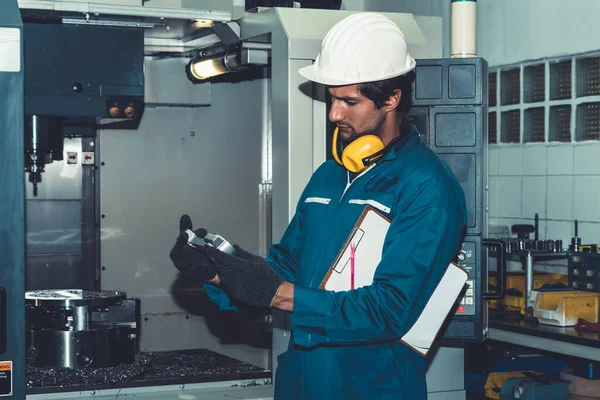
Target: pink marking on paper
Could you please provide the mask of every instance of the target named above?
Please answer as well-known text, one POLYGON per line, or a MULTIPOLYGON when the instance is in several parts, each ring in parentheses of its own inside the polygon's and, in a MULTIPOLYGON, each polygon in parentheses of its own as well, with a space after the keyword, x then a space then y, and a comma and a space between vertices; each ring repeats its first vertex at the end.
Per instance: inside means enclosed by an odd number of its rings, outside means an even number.
POLYGON ((351 269, 350 272, 351 274, 350 279, 351 289, 355 289, 355 279, 354 281, 355 273, 355 247, 354 243, 350 243, 350 264, 351 269))

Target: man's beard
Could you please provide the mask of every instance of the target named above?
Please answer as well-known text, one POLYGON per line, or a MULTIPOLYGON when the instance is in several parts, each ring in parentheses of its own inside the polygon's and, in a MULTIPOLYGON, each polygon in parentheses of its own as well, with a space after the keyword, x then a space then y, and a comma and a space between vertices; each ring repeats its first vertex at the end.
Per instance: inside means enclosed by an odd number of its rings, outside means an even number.
POLYGON ((360 137, 371 134, 375 134, 380 130, 383 125, 385 121, 384 116, 381 116, 371 124, 361 131, 357 132, 351 125, 345 124, 338 125, 339 129, 338 135, 340 140, 342 141, 344 145, 347 145, 355 140, 360 137))

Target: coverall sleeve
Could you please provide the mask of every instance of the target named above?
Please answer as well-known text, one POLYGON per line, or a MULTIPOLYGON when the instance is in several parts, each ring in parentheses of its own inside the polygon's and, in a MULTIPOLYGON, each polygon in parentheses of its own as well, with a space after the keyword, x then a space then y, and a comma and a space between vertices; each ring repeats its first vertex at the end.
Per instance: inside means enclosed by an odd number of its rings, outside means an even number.
MULTIPOLYGON (((299 262, 301 256, 303 237, 303 199, 298 204, 296 212, 279 243, 272 245, 269 251, 269 256, 265 259, 283 279, 288 282, 294 283, 299 262)), ((209 284, 204 284, 207 295, 211 300, 218 305, 220 310, 236 310, 237 308, 232 302, 230 298, 224 290, 216 286, 209 284)))
POLYGON ((381 260, 377 268, 371 285, 343 292, 326 291, 313 288, 295 287, 293 312, 291 322, 295 344, 306 347, 311 347, 326 344, 356 344, 399 339, 409 330, 420 314, 459 248, 462 239, 466 217, 463 190, 457 185, 445 180, 431 178, 402 194, 397 204, 397 213, 391 224, 385 239, 381 260))

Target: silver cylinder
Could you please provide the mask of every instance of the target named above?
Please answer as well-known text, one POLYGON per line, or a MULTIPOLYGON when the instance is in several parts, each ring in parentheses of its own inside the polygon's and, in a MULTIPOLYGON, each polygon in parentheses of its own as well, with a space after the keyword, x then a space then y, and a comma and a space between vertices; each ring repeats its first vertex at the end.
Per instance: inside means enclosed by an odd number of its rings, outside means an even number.
POLYGON ((77 306, 73 308, 73 326, 75 331, 83 331, 89 329, 88 318, 88 306, 77 306))
POLYGON ((530 299, 533 289, 534 279, 533 256, 530 250, 526 257, 526 297, 525 301, 526 309, 528 309, 530 305, 529 303, 530 299))
POLYGON ((451 54, 452 58, 467 58, 476 56, 476 17, 477 5, 476 0, 452 0, 451 13, 451 54))
POLYGON ((29 331, 27 344, 36 349, 37 353, 33 365, 39 367, 60 367, 76 369, 91 367, 105 367, 116 366, 128 362, 133 362, 135 357, 135 345, 134 340, 130 338, 125 329, 116 327, 112 328, 96 329, 85 331, 29 331))

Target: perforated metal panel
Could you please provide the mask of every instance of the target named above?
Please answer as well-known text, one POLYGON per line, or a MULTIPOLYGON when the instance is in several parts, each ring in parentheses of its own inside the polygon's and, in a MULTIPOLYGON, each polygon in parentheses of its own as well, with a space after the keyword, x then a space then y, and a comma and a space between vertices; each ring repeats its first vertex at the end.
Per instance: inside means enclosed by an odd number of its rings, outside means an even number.
POLYGON ((586 96, 599 95, 600 93, 600 57, 591 57, 577 60, 577 71, 576 69, 577 77, 577 88, 576 92, 578 97, 586 96))
POLYGON ((549 141, 570 142, 571 140, 571 130, 570 126, 571 118, 571 111, 572 109, 570 105, 562 105, 550 107, 549 130, 549 141))
POLYGON ((494 72, 489 74, 488 78, 489 82, 488 85, 489 95, 489 99, 488 101, 489 107, 495 107, 497 102, 496 103, 497 95, 497 74, 498 73, 494 72))
POLYGON ((527 103, 544 101, 545 97, 545 64, 538 65, 525 67, 524 74, 524 101, 527 103))
POLYGON ((488 118, 488 142, 493 144, 498 142, 497 141, 497 113, 495 112, 490 112, 488 118))
POLYGON ((576 139, 577 141, 592 140, 600 140, 600 103, 596 102, 594 103, 587 103, 578 105, 577 110, 576 139))
POLYGON ((520 101, 520 68, 514 68, 516 69, 506 70, 501 72, 501 79, 500 83, 501 93, 501 104, 504 105, 518 104, 520 101))
POLYGON ((502 112, 501 117, 501 142, 506 143, 520 143, 520 110, 511 110, 509 111, 502 112))
POLYGON ((550 100, 555 100, 570 99, 572 96, 572 81, 571 77, 572 73, 572 60, 568 60, 550 64, 550 100))
POLYGON ((538 107, 525 110, 524 142, 545 142, 545 114, 544 107, 538 107))

